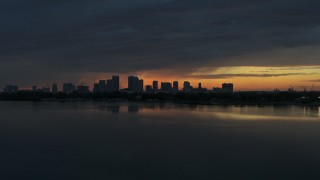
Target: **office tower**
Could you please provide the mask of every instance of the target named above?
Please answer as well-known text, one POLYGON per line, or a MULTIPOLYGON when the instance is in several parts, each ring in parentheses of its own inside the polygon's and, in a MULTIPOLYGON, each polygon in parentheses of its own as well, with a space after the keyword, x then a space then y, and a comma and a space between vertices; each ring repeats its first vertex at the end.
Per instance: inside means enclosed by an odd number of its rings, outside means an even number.
POLYGON ((120 80, 119 76, 114 76, 116 75, 112 76, 113 87, 112 85, 113 88, 113 91, 117 92, 120 91, 120 80))
POLYGON ((200 82, 198 85, 198 89, 201 90, 202 88, 202 84, 200 82))
POLYGON ((144 83, 143 80, 138 78, 139 77, 133 76, 129 76, 128 79, 128 90, 134 92, 143 92, 144 83))
POLYGON ((113 80, 112 79, 108 79, 107 82, 106 88, 107 92, 112 92, 113 90, 113 80))
POLYGON ((9 93, 9 94, 18 92, 18 86, 14 85, 6 85, 5 89, 4 90, 5 93, 9 93))
POLYGON ((94 83, 93 92, 94 93, 99 93, 100 92, 99 89, 99 83, 94 83))
POLYGON ((76 90, 76 86, 71 83, 64 83, 63 86, 63 92, 68 94, 71 93, 76 90))
POLYGON ((151 85, 147 85, 146 88, 146 92, 148 93, 152 93, 153 91, 152 86, 151 85))
POLYGON ((231 83, 223 83, 222 86, 222 91, 225 92, 232 93, 233 91, 233 84, 231 83))
POLYGON ((169 82, 161 82, 161 91, 164 92, 171 92, 172 88, 172 84, 169 82))
POLYGON ((139 78, 135 76, 129 76, 128 79, 128 90, 130 91, 137 92, 139 88, 139 78))
POLYGON ((52 86, 52 92, 53 94, 57 94, 58 92, 58 87, 56 83, 55 82, 52 86))
POLYGON ((143 79, 140 79, 139 82, 139 87, 138 91, 141 92, 145 91, 144 90, 143 87, 144 89, 144 83, 143 79))
POLYGON ((174 92, 178 92, 179 90, 179 88, 178 81, 174 81, 173 84, 172 92, 173 91, 174 92))
POLYGON ((183 87, 183 91, 186 92, 191 92, 192 90, 192 88, 189 81, 185 81, 183 87))
POLYGON ((156 92, 158 91, 158 81, 153 81, 153 91, 156 92))
POLYGON ((104 80, 99 80, 99 86, 98 90, 101 94, 102 93, 106 91, 106 81, 104 80))
POLYGON ((79 85, 81 86, 77 86, 77 92, 80 94, 86 94, 90 93, 89 88, 89 86, 79 85))

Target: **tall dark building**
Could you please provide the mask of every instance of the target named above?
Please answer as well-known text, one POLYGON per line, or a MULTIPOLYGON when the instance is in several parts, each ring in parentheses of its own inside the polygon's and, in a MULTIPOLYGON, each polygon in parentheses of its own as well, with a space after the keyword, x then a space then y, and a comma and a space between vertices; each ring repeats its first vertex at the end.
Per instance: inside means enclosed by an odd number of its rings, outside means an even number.
POLYGON ((113 86, 112 84, 113 91, 117 92, 120 91, 120 80, 119 76, 114 76, 116 75, 112 76, 112 80, 113 86))
POLYGON ((191 86, 189 81, 185 81, 184 83, 183 90, 185 92, 191 92, 192 90, 192 86, 191 86))
POLYGON ((161 91, 164 92, 171 92, 172 88, 172 84, 169 82, 161 82, 161 91))
POLYGON ((137 91, 142 92, 144 91, 143 87, 144 89, 144 83, 143 79, 140 79, 139 82, 139 90, 137 91))
POLYGON ((173 84, 172 92, 173 91, 174 92, 178 92, 179 90, 179 85, 178 81, 174 81, 173 84))
POLYGON ((158 91, 158 81, 153 81, 153 91, 156 92, 158 91))
POLYGON ((52 86, 51 92, 54 94, 57 94, 58 92, 58 87, 56 83, 55 82, 52 86))
POLYGON ((99 83, 94 83, 93 92, 94 93, 100 93, 99 88, 99 83))
POLYGON ((223 83, 222 86, 222 90, 223 92, 227 92, 231 93, 235 90, 232 89, 234 88, 232 83, 223 83))
POLYGON ((141 90, 142 89, 143 89, 143 80, 142 83, 140 81, 138 77, 134 76, 129 76, 128 79, 128 90, 134 92, 140 92, 141 90), (142 88, 141 87, 142 84, 142 88))
POLYGON ((147 85, 146 88, 146 92, 148 93, 152 93, 153 91, 152 86, 151 85, 147 85))
POLYGON ((113 80, 112 79, 108 79, 107 82, 106 87, 106 91, 111 92, 113 91, 113 80))
POLYGON ((202 88, 202 84, 200 82, 198 85, 198 89, 201 90, 202 88))
POLYGON ((64 83, 63 86, 63 92, 69 94, 67 93, 71 93, 76 90, 76 86, 71 83, 64 83))
POLYGON ((106 81, 104 80, 99 80, 99 86, 98 90, 101 94, 102 93, 106 91, 106 81))

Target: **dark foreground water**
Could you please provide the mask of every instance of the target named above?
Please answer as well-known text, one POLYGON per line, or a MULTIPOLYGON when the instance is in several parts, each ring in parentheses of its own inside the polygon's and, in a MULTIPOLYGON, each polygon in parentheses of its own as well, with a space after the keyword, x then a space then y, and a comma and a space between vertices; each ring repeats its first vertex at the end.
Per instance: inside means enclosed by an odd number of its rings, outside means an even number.
POLYGON ((85 180, 180 180, 193 179, 197 180, 214 179, 310 179, 320 179, 320 112, 318 107, 311 108, 292 106, 267 107, 249 106, 202 106, 117 103, 69 103, 47 102, 43 103, 21 102, 0 102, 0 180, 62 180, 66 179, 85 180))

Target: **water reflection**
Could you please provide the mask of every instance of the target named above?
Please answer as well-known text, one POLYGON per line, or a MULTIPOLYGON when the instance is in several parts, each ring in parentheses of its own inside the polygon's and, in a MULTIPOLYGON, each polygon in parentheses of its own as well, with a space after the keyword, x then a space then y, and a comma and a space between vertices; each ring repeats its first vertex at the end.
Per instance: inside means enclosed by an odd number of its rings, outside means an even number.
POLYGON ((224 106, 214 105, 215 106, 198 105, 174 104, 168 103, 103 103, 87 103, 85 109, 81 106, 69 104, 64 104, 62 108, 66 108, 85 110, 90 111, 102 111, 109 112, 113 114, 129 113, 130 114, 153 114, 157 113, 165 115, 173 114, 177 114, 181 116, 192 114, 198 116, 216 117, 224 119, 236 119, 240 120, 265 119, 282 119, 280 120, 286 119, 290 120, 301 119, 311 119, 315 118, 318 119, 320 115, 320 107, 304 106, 250 106, 238 105, 229 106, 223 105, 224 106))
POLYGON ((140 108, 138 105, 128 105, 128 112, 131 113, 138 113, 140 108))
POLYGON ((318 168, 320 164, 320 107, 284 106, 216 106, 194 105, 164 103, 160 104, 153 103, 77 102, 68 103, 48 102, 0 102, 0 140, 1 144, 0 163, 1 168, 0 179, 34 179, 39 176, 43 179, 92 179, 137 179, 141 180, 180 179, 319 179, 318 168))
MULTIPOLYGON (((207 117, 215 117, 223 119, 236 119, 240 120, 251 119, 302 119, 300 120, 314 119, 318 120, 320 116, 320 107, 316 106, 264 106, 250 106, 238 105, 228 106, 224 105, 222 106, 216 105, 212 106, 202 105, 175 104, 169 103, 124 103, 106 102, 102 103, 86 102, 59 103, 55 102, 38 102, 34 103, 26 102, 21 102, 18 106, 23 106, 20 111, 26 111, 31 108, 34 111, 40 112, 41 111, 77 111, 97 113, 96 112, 108 113, 116 115, 127 114, 158 114, 162 116, 169 116, 174 114, 178 117, 188 116, 189 115, 207 117)), ((8 102, 0 104, 3 111, 16 109, 17 102, 8 102)))

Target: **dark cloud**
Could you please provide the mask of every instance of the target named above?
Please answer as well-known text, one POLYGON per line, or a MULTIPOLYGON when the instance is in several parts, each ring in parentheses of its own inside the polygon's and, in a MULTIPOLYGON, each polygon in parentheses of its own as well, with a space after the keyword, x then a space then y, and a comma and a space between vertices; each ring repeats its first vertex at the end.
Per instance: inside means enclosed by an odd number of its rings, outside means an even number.
POLYGON ((11 79, 23 82, 28 78, 34 81, 41 81, 47 77, 57 75, 68 78, 67 74, 79 74, 83 72, 99 72, 132 73, 139 71, 175 68, 180 72, 187 72, 191 69, 206 67, 237 66, 254 65, 270 66, 319 65, 320 61, 316 58, 310 58, 302 51, 297 53, 304 54, 304 59, 291 59, 290 55, 284 60, 270 57, 267 59, 237 58, 242 56, 284 49, 293 49, 307 46, 318 48, 320 40, 320 13, 318 9, 320 2, 316 0, 227 0, 151 0, 90 0, 1 0, 0 5, 0 20, 1 24, 0 35, 0 63, 4 65, 0 67, 0 76, 3 77, 14 71, 15 77, 11 79), (23 63, 27 67, 21 67, 23 63))

